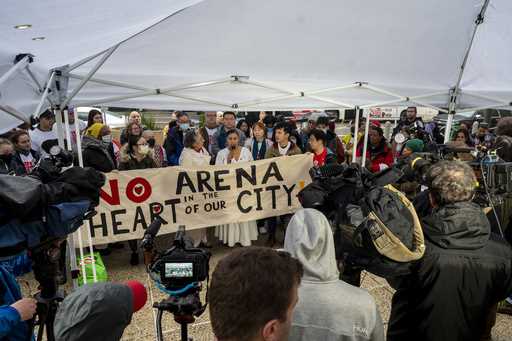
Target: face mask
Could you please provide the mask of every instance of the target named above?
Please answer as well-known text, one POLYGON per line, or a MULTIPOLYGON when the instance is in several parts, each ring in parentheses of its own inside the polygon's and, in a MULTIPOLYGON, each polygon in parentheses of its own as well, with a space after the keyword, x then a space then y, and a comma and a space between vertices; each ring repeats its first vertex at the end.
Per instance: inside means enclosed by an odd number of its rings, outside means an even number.
POLYGON ((147 155, 149 152, 149 146, 145 145, 141 146, 139 146, 139 153, 143 155, 147 155))
POLYGON ((328 129, 326 128, 322 129, 321 130, 325 133, 327 133, 328 129))
POLYGON ((154 148, 154 147, 156 143, 155 139, 153 138, 149 138, 147 141, 150 148, 154 148))
POLYGON ((183 124, 179 124, 180 129, 183 131, 184 131, 188 130, 190 126, 189 125, 188 123, 181 123, 183 124))
POLYGON ((271 133, 269 134, 273 133, 273 128, 267 128, 268 133, 271 133))
POLYGON ((106 143, 108 143, 112 142, 112 136, 110 135, 106 135, 102 136, 102 141, 106 143))

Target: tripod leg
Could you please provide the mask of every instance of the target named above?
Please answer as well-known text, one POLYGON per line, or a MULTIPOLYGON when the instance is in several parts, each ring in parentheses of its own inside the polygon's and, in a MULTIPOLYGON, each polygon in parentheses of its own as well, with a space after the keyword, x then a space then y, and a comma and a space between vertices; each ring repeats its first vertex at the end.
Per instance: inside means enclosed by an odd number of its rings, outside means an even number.
POLYGON ((156 327, 157 335, 157 341, 163 341, 162 328, 162 320, 163 310, 159 309, 158 308, 157 317, 156 327))
POLYGON ((46 325, 46 329, 47 341, 55 341, 54 329, 54 325, 57 309, 58 307, 56 303, 51 303, 49 309, 48 315, 45 323, 46 325))
POLYGON ((184 341, 189 341, 188 338, 188 324, 186 323, 181 323, 181 340, 184 341))
POLYGON ((42 321, 39 325, 37 336, 37 341, 42 341, 43 336, 44 332, 45 323, 43 322, 42 321))

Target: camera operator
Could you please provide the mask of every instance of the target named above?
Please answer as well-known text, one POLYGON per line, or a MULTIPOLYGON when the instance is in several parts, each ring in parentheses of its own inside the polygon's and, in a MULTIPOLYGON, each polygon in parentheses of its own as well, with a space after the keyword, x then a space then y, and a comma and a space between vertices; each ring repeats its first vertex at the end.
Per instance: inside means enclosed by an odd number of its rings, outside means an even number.
POLYGON ((218 341, 287 341, 291 326, 293 311, 297 302, 297 293, 303 273, 302 265, 288 253, 267 248, 257 247, 249 247, 235 250, 219 261, 212 275, 209 295, 210 303, 209 307, 212 329, 218 341))
POLYGON ((296 212, 287 228, 284 247, 291 255, 302 263, 304 267, 304 277, 299 290, 299 299, 293 317, 290 341, 313 340, 344 340, 348 341, 365 340, 377 341, 384 340, 384 331, 381 318, 374 299, 368 292, 339 280, 339 273, 337 265, 333 235, 329 221, 323 214, 314 209, 303 209, 296 212))
POLYGON ((405 128, 415 130, 419 129, 420 130, 424 130, 425 126, 421 118, 422 117, 417 117, 417 107, 408 107, 406 113, 405 117, 401 118, 401 119, 393 131, 393 136, 395 135, 403 129, 405 128))
POLYGON ((30 330, 26 321, 30 320, 34 315, 36 311, 36 300, 32 298, 22 298, 20 289, 13 275, 6 271, 3 266, 0 266, 0 340, 19 341, 31 340, 30 330))
POLYGON ((82 286, 66 297, 59 307, 54 324, 56 340, 67 341, 117 341, 121 339, 125 328, 129 325, 133 314, 143 308, 147 300, 147 292, 143 284, 133 279, 124 283, 114 283, 110 282, 96 283, 82 286))
POLYGON ((458 161, 442 161, 430 167, 427 173, 427 181, 429 185, 429 197, 433 208, 432 213, 421 220, 425 238, 426 250, 422 259, 411 265, 411 274, 401 279, 393 298, 391 315, 388 330, 388 340, 422 340, 427 341, 450 340, 485 340, 489 338, 497 302, 505 298, 512 291, 512 272, 511 265, 512 251, 509 245, 491 235, 489 222, 481 208, 471 201, 475 191, 476 177, 470 166, 458 161))

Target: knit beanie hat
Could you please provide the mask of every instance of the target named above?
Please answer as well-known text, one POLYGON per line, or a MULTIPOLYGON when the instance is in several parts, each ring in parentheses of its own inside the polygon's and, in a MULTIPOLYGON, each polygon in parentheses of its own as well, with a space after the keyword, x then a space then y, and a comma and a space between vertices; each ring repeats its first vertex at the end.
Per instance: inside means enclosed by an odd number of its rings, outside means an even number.
POLYGON ((418 153, 423 152, 424 148, 424 143, 422 140, 418 139, 413 139, 406 142, 405 147, 412 151, 414 153, 418 153))

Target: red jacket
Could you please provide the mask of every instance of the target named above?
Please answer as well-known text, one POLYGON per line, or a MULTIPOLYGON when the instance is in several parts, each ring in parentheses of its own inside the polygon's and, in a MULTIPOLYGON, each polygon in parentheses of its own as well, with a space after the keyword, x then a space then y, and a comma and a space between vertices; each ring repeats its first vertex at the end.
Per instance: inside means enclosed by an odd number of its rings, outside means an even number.
MULTIPOLYGON (((367 166, 370 160, 371 164, 369 168, 373 173, 377 173, 383 169, 380 165, 385 165, 388 167, 394 163, 392 150, 385 140, 382 140, 381 144, 375 148, 371 148, 369 143, 366 154, 367 166)), ((363 146, 361 145, 357 150, 356 156, 361 158, 362 154, 363 146)))

